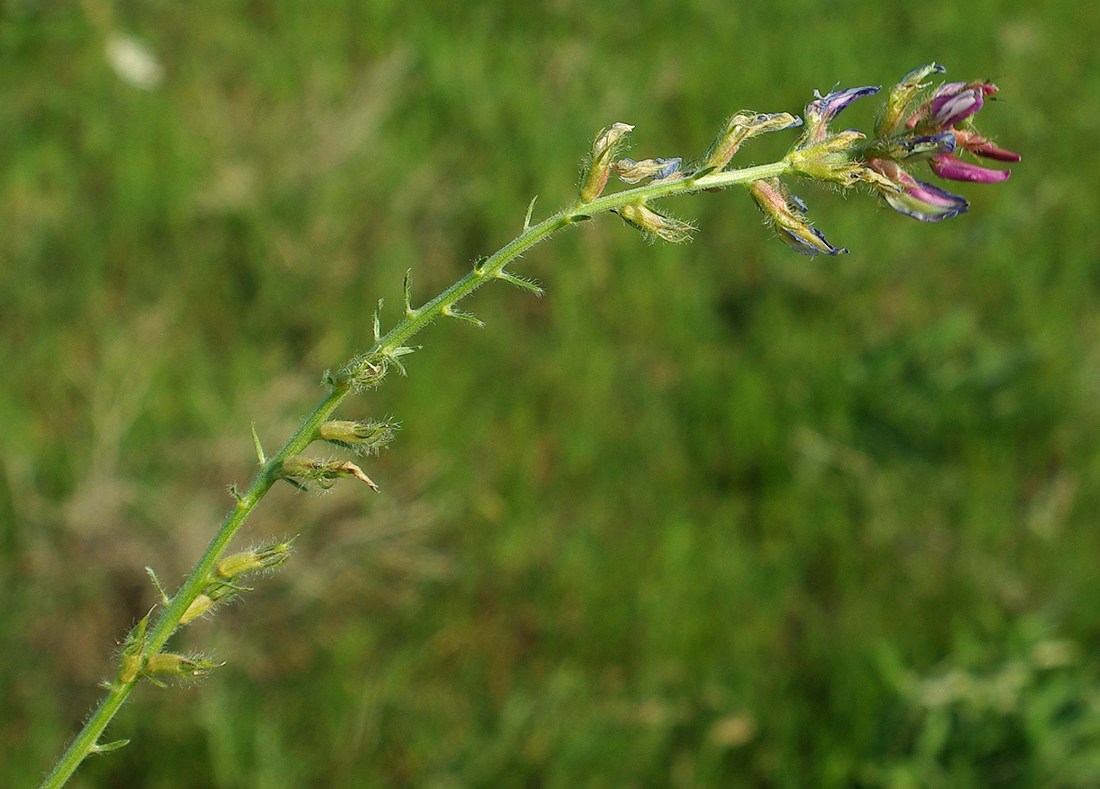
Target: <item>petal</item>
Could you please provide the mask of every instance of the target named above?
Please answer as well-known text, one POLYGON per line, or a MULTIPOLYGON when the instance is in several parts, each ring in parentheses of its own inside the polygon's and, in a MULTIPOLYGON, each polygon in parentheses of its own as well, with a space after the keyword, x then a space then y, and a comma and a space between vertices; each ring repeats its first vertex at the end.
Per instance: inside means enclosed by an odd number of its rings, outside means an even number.
POLYGON ((944 129, 951 128, 980 110, 984 102, 984 94, 980 88, 969 88, 953 94, 938 95, 929 101, 929 121, 937 128, 944 129))
POLYGON ((980 183, 995 183, 1007 180, 1011 174, 1011 170, 997 170, 980 166, 949 155, 935 156, 929 162, 929 166, 935 174, 944 179, 980 183))
POLYGON ((956 216, 967 211, 969 206, 968 201, 964 198, 912 177, 894 161, 875 159, 868 162, 871 169, 884 177, 885 181, 894 187, 889 189, 879 184, 879 190, 889 205, 900 213, 925 222, 936 222, 956 216))
POLYGON ((849 249, 836 247, 827 241, 822 232, 808 223, 793 227, 787 227, 776 223, 777 235, 794 250, 806 256, 814 257, 821 253, 833 256, 848 253, 849 249))
POLYGON ((806 124, 805 131, 797 146, 802 147, 821 141, 827 134, 827 126, 841 111, 858 98, 876 93, 881 89, 876 86, 865 86, 846 89, 832 92, 822 97, 818 91, 814 90, 815 100, 806 106, 804 113, 806 124))
POLYGON ((877 93, 881 89, 877 86, 863 86, 863 87, 844 89, 832 92, 823 97, 815 90, 815 101, 805 107, 805 113, 808 119, 813 118, 822 123, 827 123, 831 120, 851 103, 859 98, 877 93))
POLYGON ((956 130, 959 146, 979 156, 1000 161, 1015 162, 1022 160, 1020 154, 997 146, 989 140, 970 130, 956 130))
POLYGON ((951 218, 967 211, 969 207, 968 201, 964 198, 918 180, 915 188, 893 195, 884 195, 887 202, 896 210, 904 215, 926 222, 936 222, 951 218))

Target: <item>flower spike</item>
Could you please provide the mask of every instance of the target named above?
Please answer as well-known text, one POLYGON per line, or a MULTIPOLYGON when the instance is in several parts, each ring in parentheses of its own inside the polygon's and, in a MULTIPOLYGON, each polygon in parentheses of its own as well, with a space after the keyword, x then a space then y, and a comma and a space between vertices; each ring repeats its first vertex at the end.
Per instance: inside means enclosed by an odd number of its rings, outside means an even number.
POLYGON ((404 309, 390 329, 383 333, 378 309, 372 320, 374 344, 335 372, 324 373, 325 395, 278 451, 269 456, 252 430, 260 469, 247 488, 229 487, 235 501, 216 535, 178 590, 170 596, 155 575, 148 571, 161 598, 155 622, 151 611, 131 628, 119 650, 117 673, 102 685, 108 692, 42 783, 42 787, 59 788, 90 754, 106 752, 127 742, 101 743, 100 738, 139 680, 161 684, 169 680, 195 681, 218 666, 209 657, 164 651, 167 642, 180 627, 208 615, 247 590, 246 577, 271 571, 290 558, 291 541, 274 542, 226 555, 224 550, 278 479, 300 490, 325 491, 346 478, 379 489, 359 466, 347 460, 308 457, 302 453, 317 440, 368 457, 389 443, 398 424, 390 420, 345 420, 332 417, 347 396, 377 387, 391 370, 406 374, 402 359, 418 348, 410 340, 438 318, 449 317, 478 322, 456 306, 486 283, 500 279, 541 296, 542 287, 511 270, 527 251, 556 233, 602 214, 613 213, 654 240, 686 242, 696 228, 653 209, 650 204, 675 197, 743 185, 782 241, 804 256, 839 255, 849 250, 832 245, 808 219, 806 205, 789 191, 784 179, 796 177, 847 188, 866 183, 900 214, 934 223, 967 212, 968 200, 915 178, 907 168, 926 162, 935 174, 953 180, 992 184, 1007 179, 1011 172, 986 168, 958 158, 966 154, 1001 162, 1019 162, 1019 153, 999 147, 976 131, 972 121, 998 87, 989 81, 947 83, 926 96, 924 80, 945 70, 934 62, 909 72, 887 93, 886 106, 871 137, 858 130, 830 131, 830 123, 853 101, 879 92, 874 85, 817 93, 805 109, 805 121, 791 114, 743 111, 729 118, 698 166, 681 173, 681 158, 627 159, 621 155, 631 125, 618 122, 599 132, 588 155, 575 198, 560 210, 532 225, 534 201, 528 206, 521 233, 491 255, 478 257, 469 271, 436 296, 414 309, 408 276, 404 291, 404 309), (804 125, 806 129, 792 148, 780 159, 735 169, 726 167, 745 141, 760 134, 804 125), (631 187, 604 195, 612 170, 631 187))

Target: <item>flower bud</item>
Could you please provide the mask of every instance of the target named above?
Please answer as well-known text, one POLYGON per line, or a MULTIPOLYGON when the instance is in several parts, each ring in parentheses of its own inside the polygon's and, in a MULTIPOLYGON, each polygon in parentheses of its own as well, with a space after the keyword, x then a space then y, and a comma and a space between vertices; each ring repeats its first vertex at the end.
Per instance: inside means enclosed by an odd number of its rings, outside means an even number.
POLYGON ((964 181, 978 183, 998 183, 1006 180, 1011 176, 1011 171, 988 168, 960 159, 954 156, 942 155, 933 158, 929 163, 929 167, 937 176, 949 180, 964 181))
POLYGON ((690 224, 670 217, 664 216, 648 208, 642 203, 632 203, 617 209, 617 213, 629 224, 643 231, 652 238, 656 238, 673 243, 680 243, 688 241, 696 228, 690 224))
POLYGON ((208 612, 215 606, 217 600, 204 593, 197 596, 188 607, 180 618, 180 626, 185 625, 208 612))
POLYGON ((124 684, 130 682, 137 677, 142 665, 143 654, 147 641, 146 636, 151 610, 131 628, 121 646, 120 652, 118 680, 124 684))
POLYGON ((580 193, 580 203, 588 203, 599 197, 606 185, 611 169, 611 165, 627 134, 635 127, 624 123, 616 123, 602 131, 595 141, 580 193))
POLYGON ((220 665, 201 655, 187 656, 171 653, 159 653, 148 658, 143 667, 141 673, 145 676, 154 681, 162 679, 177 679, 194 680, 199 679, 211 672, 220 665))
POLYGON ((215 572, 218 577, 225 580, 232 580, 247 574, 273 569, 278 567, 288 560, 292 551, 292 546, 290 541, 266 545, 261 547, 227 556, 221 559, 216 567, 215 572))
POLYGON ((917 68, 905 75, 890 91, 883 112, 875 126, 875 137, 882 139, 894 134, 903 126, 908 109, 914 98, 929 84, 922 81, 933 74, 942 73, 947 70, 938 64, 932 63, 917 68))
POLYGON ((862 133, 854 130, 828 135, 818 142, 805 146, 798 146, 788 154, 787 160, 797 174, 815 180, 835 183, 847 187, 866 179, 861 147, 865 138, 862 133))
POLYGON ((353 421, 349 420, 333 420, 322 424, 318 432, 319 438, 358 454, 374 454, 387 445, 400 427, 399 423, 389 420, 376 421, 372 420, 353 421))

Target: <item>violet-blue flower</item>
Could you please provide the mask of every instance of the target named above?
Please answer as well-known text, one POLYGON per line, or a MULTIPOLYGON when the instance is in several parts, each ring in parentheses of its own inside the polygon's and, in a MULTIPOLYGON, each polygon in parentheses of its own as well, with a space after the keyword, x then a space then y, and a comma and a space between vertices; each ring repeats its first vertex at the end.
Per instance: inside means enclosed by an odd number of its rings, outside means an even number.
POLYGON ((806 125, 806 130, 800 142, 801 146, 821 141, 827 133, 827 125, 844 109, 858 98, 875 94, 881 89, 877 86, 864 86, 856 88, 841 89, 822 96, 818 91, 814 91, 815 100, 805 107, 804 114, 806 125))

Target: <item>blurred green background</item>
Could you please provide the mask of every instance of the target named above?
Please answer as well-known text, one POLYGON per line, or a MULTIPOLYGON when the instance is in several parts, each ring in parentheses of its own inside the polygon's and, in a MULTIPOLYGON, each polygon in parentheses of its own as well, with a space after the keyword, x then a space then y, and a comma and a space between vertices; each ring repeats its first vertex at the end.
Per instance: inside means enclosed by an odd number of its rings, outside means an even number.
MULTIPOLYGON (((937 226, 909 221, 865 197, 799 187, 817 225, 850 256, 808 261, 775 240, 743 192, 705 193, 669 205, 702 227, 689 247, 652 246, 611 217, 553 238, 517 266, 548 288, 542 301, 505 286, 490 287, 465 305, 489 324, 432 326, 402 377, 344 408, 345 417, 394 416, 405 425, 391 449, 366 467, 383 494, 349 484, 322 498, 278 487, 258 511, 241 542, 299 534, 295 559, 238 604, 180 634, 177 649, 206 651, 227 664, 198 687, 139 689, 109 733, 133 744, 85 765, 73 786, 212 787, 1063 787, 1100 785, 1100 286, 1097 179, 1100 16, 1084 4, 772 2, 596 3, 197 2, 3 3, 0 25, 0 786, 33 786, 95 702, 117 638, 156 601, 144 565, 176 585, 228 509, 227 483, 246 483, 254 469, 249 424, 274 448, 321 397, 320 374, 369 345, 372 308, 384 296, 383 325, 397 319, 404 270, 424 301, 517 233, 532 195, 538 219, 573 198, 580 158, 601 126, 635 123, 633 155, 700 157, 724 117, 740 109, 800 112, 814 88, 889 83, 919 63, 944 62, 952 79, 993 78, 1003 90, 978 118, 981 130, 1025 156, 1006 185, 966 187, 972 213, 937 226), (127 69, 125 42, 140 42, 161 69, 127 69)), ((754 141, 739 161, 765 162, 791 141, 754 141)), ((847 110, 840 124, 869 127, 875 101, 847 110)))

